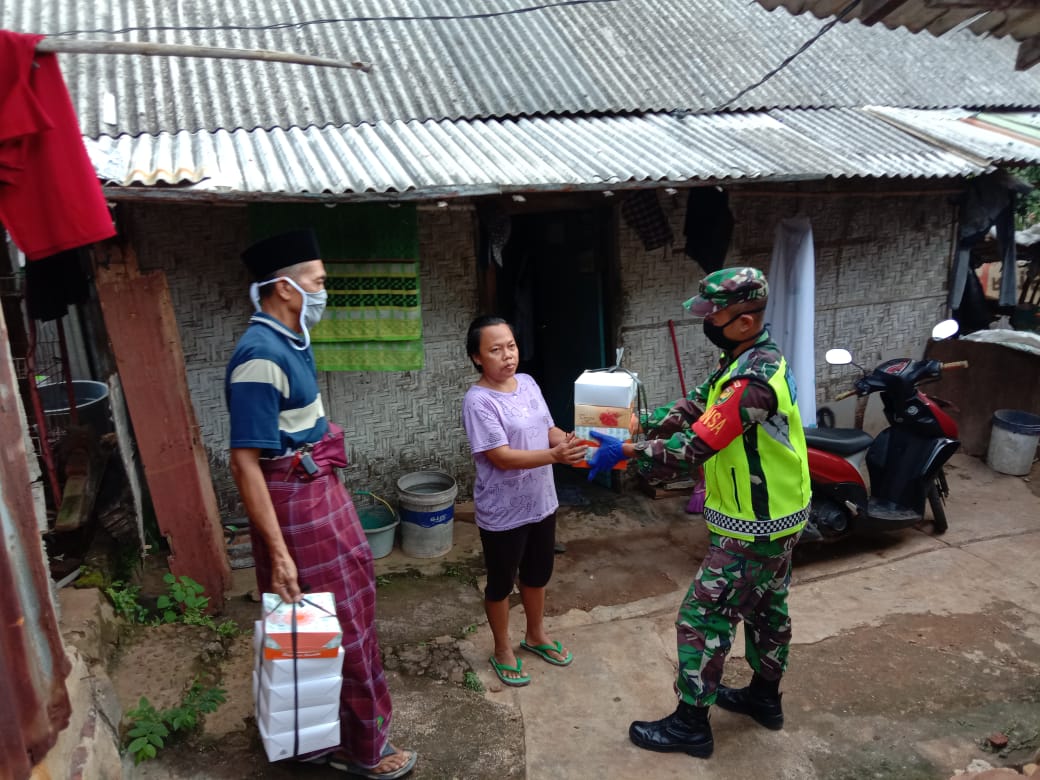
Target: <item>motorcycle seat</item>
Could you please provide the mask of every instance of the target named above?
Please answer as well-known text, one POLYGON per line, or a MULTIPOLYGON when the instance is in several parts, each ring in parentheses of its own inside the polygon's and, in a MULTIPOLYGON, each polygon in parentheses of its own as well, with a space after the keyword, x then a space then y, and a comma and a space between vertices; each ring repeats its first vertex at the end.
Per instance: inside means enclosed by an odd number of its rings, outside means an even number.
POLYGON ((871 436, 859 429, 837 428, 805 428, 806 443, 810 447, 843 456, 852 455, 868 448, 873 441, 871 436))

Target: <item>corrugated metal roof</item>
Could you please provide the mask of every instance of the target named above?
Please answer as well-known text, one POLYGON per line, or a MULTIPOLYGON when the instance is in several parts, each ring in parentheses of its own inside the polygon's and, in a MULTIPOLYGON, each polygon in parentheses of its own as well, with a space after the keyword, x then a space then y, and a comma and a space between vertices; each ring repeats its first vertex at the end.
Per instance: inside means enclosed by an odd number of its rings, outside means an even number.
MULTIPOLYGON (((886 107, 869 107, 866 111, 888 120, 898 127, 936 145, 954 150, 966 156, 991 162, 1000 161, 1009 164, 1024 164, 1036 162, 1040 144, 1040 140, 1029 141, 1025 133, 1015 134, 993 121, 987 121, 986 116, 960 109, 950 109, 938 111, 923 111, 886 107)), ((1036 114, 1013 114, 1008 117, 1012 125, 1017 121, 1024 124, 1036 114)))
POLYGON ((321 0, 227 0, 221 3, 156 3, 151 0, 23 0, 0 7, 0 28, 47 33, 77 30, 85 37, 289 50, 374 63, 372 74, 306 66, 209 60, 61 54, 63 67, 86 136, 303 126, 417 119, 499 118, 540 115, 623 113, 694 110, 861 106, 869 104, 908 107, 1040 107, 1040 73, 1014 73, 1010 68, 1014 46, 1009 40, 981 39, 966 31, 939 39, 857 24, 836 25, 778 75, 730 104, 729 100, 773 69, 820 30, 824 23, 809 15, 795 16, 741 0, 598 0, 582 4, 520 0, 321 0), (478 17, 409 21, 394 17, 435 15, 478 17), (234 25, 281 26, 276 29, 210 29, 234 25), (97 29, 153 28, 107 36, 97 29), (104 116, 105 94, 111 93, 115 117, 104 116))
MULTIPOLYGON (((1040 34, 1040 10, 1035 3, 1004 3, 1002 8, 992 2, 973 2, 969 0, 959 0, 955 2, 936 2, 932 0, 898 0, 900 2, 862 3, 850 10, 844 18, 848 20, 855 19, 867 25, 880 23, 892 29, 904 28, 915 33, 926 30, 937 36, 962 27, 978 35, 1009 36, 1018 41, 1034 41, 1020 47, 1016 68, 1028 68, 1040 61, 1036 39, 1040 34)), ((848 0, 758 0, 767 9, 785 8, 792 13, 811 13, 819 18, 838 16, 849 5, 848 0)))
MULTIPOLYGON (((977 174, 1003 159, 1006 139, 991 132, 988 147, 980 132, 970 160, 954 150, 939 148, 895 128, 890 122, 859 109, 777 110, 765 113, 675 116, 658 114, 635 117, 525 118, 516 120, 379 122, 374 125, 244 131, 90 139, 86 143, 101 177, 121 185, 194 183, 190 190, 211 192, 313 194, 427 197, 535 190, 603 189, 646 182, 678 183, 696 180, 780 180, 861 177, 937 178, 977 174)), ((1040 162, 1040 145, 1027 150, 1014 147, 1014 160, 1040 162)))

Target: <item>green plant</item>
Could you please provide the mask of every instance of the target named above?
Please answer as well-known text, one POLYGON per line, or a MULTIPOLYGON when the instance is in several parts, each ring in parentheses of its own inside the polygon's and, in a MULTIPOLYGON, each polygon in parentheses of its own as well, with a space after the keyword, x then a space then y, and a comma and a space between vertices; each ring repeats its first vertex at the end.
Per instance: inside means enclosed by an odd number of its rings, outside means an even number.
POLYGON ((485 689, 477 674, 471 670, 464 673, 463 687, 477 693, 483 693, 485 689))
POLYGON ((465 635, 470 635, 474 633, 479 629, 476 623, 471 623, 464 628, 463 633, 465 635))
POLYGON ((135 765, 155 757, 158 749, 163 748, 170 732, 165 724, 161 713, 157 712, 146 697, 141 697, 138 706, 127 711, 126 715, 133 725, 128 732, 130 741, 127 745, 127 749, 134 758, 135 765))
POLYGON ((457 578, 463 576, 463 571, 459 566, 452 564, 444 564, 443 573, 446 577, 457 578))
POLYGON ((229 619, 223 621, 217 626, 216 631, 222 638, 233 639, 241 634, 241 630, 234 620, 229 619))
POLYGON ((137 601, 141 586, 129 585, 117 579, 104 591, 111 601, 116 613, 132 623, 145 623, 148 618, 148 611, 137 601))
POLYGON ((136 764, 155 757, 158 750, 164 747, 172 733, 193 731, 198 725, 201 715, 214 712, 226 699, 226 691, 218 687, 203 687, 196 677, 183 697, 179 706, 160 711, 156 710, 146 697, 141 697, 138 706, 127 711, 126 715, 132 725, 127 733, 129 741, 126 746, 127 751, 132 755, 136 764))
POLYGON ((205 613, 210 601, 209 597, 203 595, 204 587, 187 576, 178 577, 169 572, 162 578, 168 587, 168 594, 158 597, 157 606, 161 613, 161 622, 166 623, 182 622, 189 625, 200 625, 214 627, 213 618, 205 613))
MULTIPOLYGON (((1018 195, 1015 202, 1016 221, 1016 229, 1024 229, 1040 221, 1040 189, 1034 189, 1027 193, 1018 195)), ((1036 188, 1040 183, 1040 166, 1027 166, 1015 171, 1016 175, 1036 188)))
POLYGON ((444 564, 443 569, 443 575, 456 580, 464 584, 471 585, 476 583, 476 578, 471 569, 464 565, 450 564, 444 564))
POLYGON ((97 588, 104 591, 111 586, 108 576, 102 570, 86 565, 82 567, 80 575, 73 583, 73 587, 78 588, 97 588))

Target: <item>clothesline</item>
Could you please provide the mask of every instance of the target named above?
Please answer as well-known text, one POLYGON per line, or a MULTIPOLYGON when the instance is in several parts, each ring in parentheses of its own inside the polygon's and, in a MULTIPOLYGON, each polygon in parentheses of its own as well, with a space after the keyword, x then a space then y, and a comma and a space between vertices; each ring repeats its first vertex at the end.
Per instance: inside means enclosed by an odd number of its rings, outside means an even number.
POLYGON ((50 53, 128 54, 138 54, 152 56, 167 56, 256 60, 332 67, 359 70, 366 73, 371 72, 372 64, 359 61, 350 62, 304 54, 272 50, 251 49, 231 49, 227 48, 165 43, 88 40, 68 40, 52 38, 45 38, 36 45, 36 51, 50 53))

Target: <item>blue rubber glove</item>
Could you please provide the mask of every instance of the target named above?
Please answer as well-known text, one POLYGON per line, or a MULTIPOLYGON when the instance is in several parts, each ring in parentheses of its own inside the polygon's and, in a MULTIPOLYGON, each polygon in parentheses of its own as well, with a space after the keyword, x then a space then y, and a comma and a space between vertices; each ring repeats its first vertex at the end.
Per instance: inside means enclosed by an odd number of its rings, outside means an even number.
POLYGON ((625 459, 622 449, 622 440, 592 430, 589 435, 598 441, 600 446, 595 449, 589 461, 590 471, 588 479, 590 481, 596 478, 598 474, 611 470, 618 462, 625 459))

